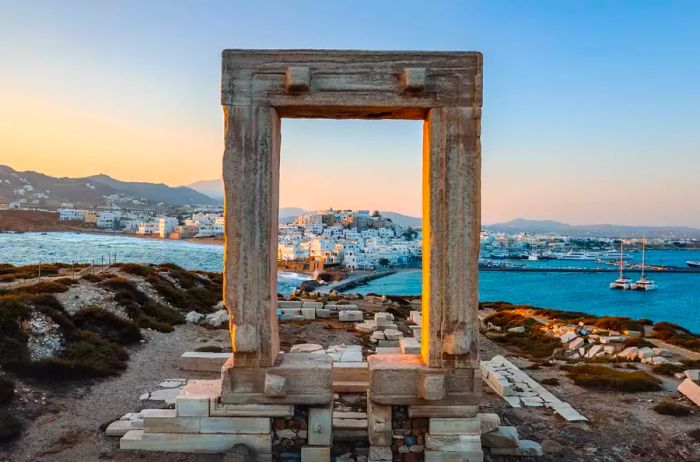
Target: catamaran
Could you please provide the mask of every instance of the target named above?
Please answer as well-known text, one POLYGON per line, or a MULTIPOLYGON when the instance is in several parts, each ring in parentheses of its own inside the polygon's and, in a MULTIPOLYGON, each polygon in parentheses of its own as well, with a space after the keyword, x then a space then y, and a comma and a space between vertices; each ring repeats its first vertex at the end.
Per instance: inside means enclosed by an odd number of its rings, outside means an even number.
POLYGON ((623 276, 623 272, 624 262, 623 258, 624 254, 623 249, 623 243, 622 238, 620 243, 619 262, 619 277, 614 281, 610 283, 610 289, 616 289, 627 290, 631 288, 632 280, 623 276))
POLYGON ((645 267, 645 255, 646 233, 643 238, 642 253, 641 276, 639 280, 631 284, 630 289, 633 290, 641 290, 645 291, 658 289, 655 283, 653 280, 646 279, 644 275, 645 267))

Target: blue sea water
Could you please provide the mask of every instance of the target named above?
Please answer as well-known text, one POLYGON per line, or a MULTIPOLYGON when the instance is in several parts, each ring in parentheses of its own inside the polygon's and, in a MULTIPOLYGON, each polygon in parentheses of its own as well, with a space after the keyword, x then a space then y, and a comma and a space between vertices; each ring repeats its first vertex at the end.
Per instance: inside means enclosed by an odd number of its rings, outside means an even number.
MULTIPOLYGON (((650 277, 657 282, 659 290, 647 292, 615 291, 608 288, 608 283, 616 277, 616 273, 538 273, 482 271, 479 277, 480 300, 501 301, 567 310, 582 311, 598 315, 617 315, 673 322, 700 333, 700 274, 653 273, 650 277)), ((0 263, 11 263, 17 265, 35 264, 39 262, 100 262, 115 254, 118 261, 154 263, 171 262, 186 268, 218 272, 222 270, 223 249, 221 245, 139 238, 120 235, 106 235, 71 233, 36 233, 6 234, 0 233, 0 263)), ((361 293, 399 294, 408 295, 420 294, 422 278, 420 271, 405 271, 378 279, 354 290, 361 293)), ((660 251, 652 250, 647 252, 647 264, 685 266, 686 260, 700 260, 700 251, 660 251)), ((280 293, 290 293, 307 276, 281 271, 277 276, 280 293)), ((594 262, 578 262, 544 261, 546 262, 522 262, 530 266, 603 266, 594 262)), ((632 253, 632 262, 638 262, 642 254, 632 253)), ((629 277, 636 278, 638 273, 630 273, 629 277)))

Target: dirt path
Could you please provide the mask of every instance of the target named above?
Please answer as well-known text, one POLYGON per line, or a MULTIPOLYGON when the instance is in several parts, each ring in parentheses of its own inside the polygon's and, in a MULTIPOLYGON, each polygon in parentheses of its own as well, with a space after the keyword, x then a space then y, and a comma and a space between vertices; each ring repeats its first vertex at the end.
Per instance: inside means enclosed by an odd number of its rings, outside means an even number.
MULTIPOLYGON (((130 349, 131 358, 127 370, 118 377, 99 381, 89 385, 74 386, 67 384, 57 388, 28 382, 19 385, 42 391, 46 396, 45 403, 39 403, 34 409, 39 415, 25 431, 20 439, 7 448, 0 447, 0 461, 89 461, 100 460, 136 460, 141 458, 118 451, 118 438, 106 437, 99 427, 129 412, 138 411, 146 407, 139 399, 140 394, 158 389, 158 383, 168 378, 215 378, 219 374, 190 373, 179 370, 179 355, 203 345, 227 346, 228 334, 227 330, 210 330, 190 325, 184 325, 167 334, 145 330, 147 342, 141 346, 130 349)), ((184 459, 171 457, 165 460, 219 460, 215 459, 184 459)))

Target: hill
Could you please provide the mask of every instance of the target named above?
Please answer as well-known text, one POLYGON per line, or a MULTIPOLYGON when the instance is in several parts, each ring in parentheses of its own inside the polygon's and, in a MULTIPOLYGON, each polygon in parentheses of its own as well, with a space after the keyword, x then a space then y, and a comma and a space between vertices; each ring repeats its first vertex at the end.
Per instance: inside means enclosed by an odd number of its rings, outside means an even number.
POLYGON ((422 226, 422 218, 401 214, 396 212, 386 211, 380 211, 381 215, 386 218, 390 219, 394 223, 406 227, 418 227, 422 226))
POLYGON ((19 201, 30 207, 39 207, 56 208, 70 204, 76 207, 93 207, 115 203, 122 205, 135 205, 164 203, 170 205, 218 205, 219 201, 186 187, 171 187, 166 185, 141 182, 126 182, 117 180, 106 175, 98 175, 82 178, 55 177, 32 171, 17 171, 8 166, 0 165, 0 203, 19 201))
POLYGON ((211 180, 205 180, 199 181, 186 185, 188 187, 196 191, 215 199, 223 199, 224 195, 224 188, 222 179, 213 179, 211 180))
POLYGON ((535 234, 544 233, 553 233, 576 237, 581 237, 640 238, 645 234, 651 238, 678 239, 700 239, 700 229, 680 226, 639 226, 604 224, 582 225, 573 225, 551 220, 531 220, 519 218, 507 222, 488 225, 484 225, 484 229, 495 232, 516 233, 522 232, 535 234))

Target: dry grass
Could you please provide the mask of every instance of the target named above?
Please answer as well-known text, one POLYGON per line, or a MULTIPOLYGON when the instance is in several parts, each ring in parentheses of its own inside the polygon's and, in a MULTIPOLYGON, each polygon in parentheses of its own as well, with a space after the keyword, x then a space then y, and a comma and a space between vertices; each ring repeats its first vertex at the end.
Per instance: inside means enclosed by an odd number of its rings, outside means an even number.
POLYGON ((643 371, 626 372, 600 365, 586 364, 578 366, 562 366, 563 370, 567 371, 568 376, 573 380, 575 384, 587 388, 610 391, 631 392, 657 391, 661 389, 661 381, 657 378, 643 371))

